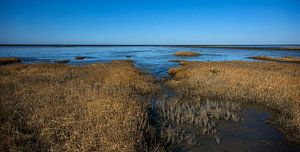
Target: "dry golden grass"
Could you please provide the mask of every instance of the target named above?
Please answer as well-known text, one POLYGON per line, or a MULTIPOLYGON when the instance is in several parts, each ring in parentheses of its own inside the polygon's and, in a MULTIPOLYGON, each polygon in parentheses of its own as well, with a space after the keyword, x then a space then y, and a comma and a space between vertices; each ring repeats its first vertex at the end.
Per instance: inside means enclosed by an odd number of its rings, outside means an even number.
POLYGON ((198 56, 201 54, 194 52, 183 51, 179 51, 174 54, 177 56, 198 56))
POLYGON ((20 59, 11 57, 12 58, 8 57, 4 57, 6 58, 0 58, 0 65, 3 64, 19 63, 22 61, 20 59))
POLYGON ((172 68, 168 69, 168 73, 169 75, 173 75, 180 71, 181 69, 182 68, 174 67, 176 68, 172 68))
POLYGON ((250 59, 261 60, 272 61, 283 62, 292 63, 296 63, 300 64, 300 59, 299 57, 287 56, 282 57, 278 58, 276 58, 265 56, 252 56, 254 57, 249 57, 250 59))
POLYGON ((228 101, 251 102, 255 102, 262 103, 274 109, 280 111, 272 121, 278 128, 286 134, 289 140, 300 143, 300 67, 296 64, 286 64, 274 62, 194 62, 185 66, 177 67, 172 70, 168 70, 175 75, 168 83, 168 85, 176 90, 180 94, 187 97, 195 97, 219 99, 228 101))
MULTIPOLYGON (((114 63, 89 65, 85 67, 74 67, 65 65, 53 64, 45 64, 23 65, 22 64, 10 65, 0 67, 0 151, 123 151, 145 151, 150 149, 145 140, 145 135, 148 125, 147 111, 145 104, 150 97, 157 92, 159 86, 153 83, 153 78, 148 75, 142 74, 129 63, 121 64, 126 61, 116 62, 114 63)), ((159 147, 153 147, 159 150, 159 147)))

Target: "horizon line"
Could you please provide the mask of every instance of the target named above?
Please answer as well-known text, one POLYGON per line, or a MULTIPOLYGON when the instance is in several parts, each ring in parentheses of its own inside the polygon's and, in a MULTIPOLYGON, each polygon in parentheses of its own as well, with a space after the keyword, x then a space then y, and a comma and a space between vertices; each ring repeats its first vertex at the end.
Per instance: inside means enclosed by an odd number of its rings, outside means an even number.
POLYGON ((171 45, 163 44, 0 44, 0 46, 10 46, 23 47, 21 46, 28 47, 78 47, 82 46, 97 47, 111 47, 116 46, 120 47, 141 46, 149 46, 170 47, 183 47, 202 48, 206 48, 235 49, 257 50, 283 50, 296 51, 300 51, 300 44, 235 44, 237 45, 229 44, 211 44, 207 45, 199 44, 200 45, 192 44, 171 45))
POLYGON ((21 43, 0 43, 0 46, 10 46, 8 45, 14 46, 18 46, 16 45, 23 46, 30 46, 28 45, 37 46, 37 45, 44 46, 56 46, 54 45, 59 46, 269 46, 277 46, 284 45, 288 46, 293 45, 295 46, 299 45, 300 47, 300 43, 298 44, 287 43, 277 44, 87 44, 65 43, 67 44, 59 43, 21 43))

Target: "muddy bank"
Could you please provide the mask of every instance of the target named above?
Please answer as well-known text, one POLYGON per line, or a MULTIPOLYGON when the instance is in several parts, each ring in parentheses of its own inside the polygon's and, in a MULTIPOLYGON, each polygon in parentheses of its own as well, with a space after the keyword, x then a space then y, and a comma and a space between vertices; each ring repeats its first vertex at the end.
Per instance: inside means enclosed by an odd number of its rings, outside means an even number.
POLYGON ((155 112, 159 135, 162 141, 170 151, 250 151, 300 151, 300 146, 287 141, 281 132, 269 123, 273 116, 276 116, 277 112, 261 104, 256 104, 228 101, 224 100, 203 98, 197 95, 181 94, 168 87, 165 82, 161 82, 164 95, 153 104, 156 109, 156 114, 155 112))
POLYGON ((0 65, 3 65, 15 63, 19 63, 22 61, 18 58, 8 57, 0 57, 0 65))
POLYGON ((299 99, 300 69, 298 65, 291 64, 271 63, 245 62, 192 62, 192 63, 184 66, 178 67, 173 71, 173 78, 168 81, 168 85, 178 93, 190 97, 209 98, 244 103, 246 102, 261 103, 280 112, 273 118, 271 123, 281 130, 286 136, 288 140, 298 143, 300 142, 300 125, 299 116, 300 106, 299 99))

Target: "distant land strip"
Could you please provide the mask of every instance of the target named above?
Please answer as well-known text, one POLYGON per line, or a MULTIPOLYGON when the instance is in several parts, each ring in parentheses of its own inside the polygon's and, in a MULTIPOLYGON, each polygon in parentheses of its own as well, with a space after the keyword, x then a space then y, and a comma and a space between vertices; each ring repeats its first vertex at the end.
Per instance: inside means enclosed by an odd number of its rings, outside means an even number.
POLYGON ((35 47, 39 47, 43 46, 48 47, 78 47, 82 46, 93 47, 118 47, 143 46, 150 46, 169 47, 181 47, 200 48, 211 48, 230 49, 236 49, 255 50, 283 50, 296 51, 300 51, 300 44, 276 45, 278 44, 274 45, 145 45, 138 45, 132 44, 134 45, 128 44, 0 44, 0 46, 17 46, 23 47, 21 46, 35 47))

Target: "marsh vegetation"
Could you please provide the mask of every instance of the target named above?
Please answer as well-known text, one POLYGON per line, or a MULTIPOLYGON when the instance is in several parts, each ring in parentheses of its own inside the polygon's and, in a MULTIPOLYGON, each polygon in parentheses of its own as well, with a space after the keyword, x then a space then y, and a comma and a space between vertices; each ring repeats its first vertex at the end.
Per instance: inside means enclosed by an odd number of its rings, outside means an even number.
POLYGON ((0 60, 0 65, 10 64, 15 63, 19 63, 22 61, 20 59, 11 57, 1 57, 0 60))
MULTIPOLYGON (((159 114, 163 123, 171 125, 171 124, 180 130, 184 130, 184 127, 181 128, 180 126, 191 125, 197 128, 199 132, 203 135, 210 134, 214 135, 215 139, 218 144, 220 143, 220 138, 218 135, 218 131, 215 126, 217 125, 216 120, 223 120, 237 122, 243 120, 238 116, 238 112, 241 108, 239 104, 230 102, 224 102, 205 100, 198 99, 194 100, 183 100, 176 98, 169 101, 161 102, 159 105, 159 114)), ((177 144, 183 144, 179 142, 182 141, 184 133, 179 134, 175 134, 173 138, 180 136, 178 138, 177 144)), ((191 138, 192 143, 196 143, 196 138, 191 138)), ((195 135, 191 134, 193 135, 189 137, 195 137, 195 135)))
POLYGON ((173 88, 179 95, 183 95, 187 97, 197 97, 220 100, 224 100, 232 102, 244 103, 246 102, 261 103, 269 107, 278 111, 277 115, 269 122, 274 125, 284 132, 289 140, 299 143, 300 141, 300 105, 299 101, 300 97, 299 87, 300 81, 300 70, 298 65, 292 64, 285 64, 273 62, 235 62, 194 62, 184 66, 174 68, 169 70, 174 76, 168 83, 169 87, 173 88))
POLYGON ((1 124, 0 131, 0 151, 184 151, 201 144, 207 140, 214 144, 222 144, 223 139, 220 129, 220 123, 228 122, 236 124, 245 122, 240 114, 245 103, 260 103, 278 112, 273 118, 268 120, 270 124, 275 126, 285 133, 286 137, 291 141, 299 144, 300 126, 299 116, 300 110, 299 95, 300 73, 298 64, 287 64, 272 62, 192 62, 179 60, 181 66, 169 69, 169 74, 173 76, 165 80, 156 80, 150 75, 135 68, 132 60, 117 60, 103 64, 92 64, 85 66, 73 66, 61 64, 13 64, 0 67, 0 92, 1 98, 0 109, 1 113, 0 120, 1 124))
POLYGON ((300 64, 300 59, 299 57, 289 56, 285 56, 277 58, 275 58, 267 56, 255 56, 251 57, 248 58, 258 60, 272 61, 281 62, 292 63, 296 63, 300 64))
POLYGON ((182 51, 178 51, 173 55, 180 56, 184 56, 188 57, 195 56, 200 56, 200 54, 196 52, 182 51))
POLYGON ((0 151, 138 151, 155 149, 160 150, 159 146, 148 145, 146 139, 151 137, 151 127, 149 124, 147 114, 148 109, 147 103, 157 91, 159 86, 155 85, 154 80, 151 76, 142 74, 129 63, 123 65, 124 61, 105 64, 95 64, 83 67, 74 67, 65 65, 53 64, 42 64, 26 65, 18 64, 3 66, 0 67, 0 109, 1 113, 0 118, 1 123, 0 132, 0 151))

